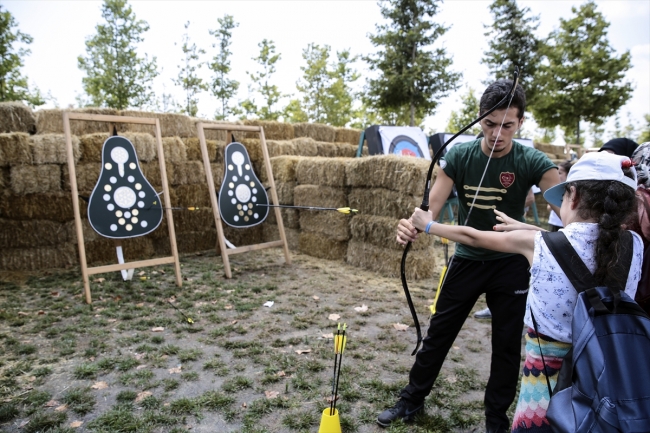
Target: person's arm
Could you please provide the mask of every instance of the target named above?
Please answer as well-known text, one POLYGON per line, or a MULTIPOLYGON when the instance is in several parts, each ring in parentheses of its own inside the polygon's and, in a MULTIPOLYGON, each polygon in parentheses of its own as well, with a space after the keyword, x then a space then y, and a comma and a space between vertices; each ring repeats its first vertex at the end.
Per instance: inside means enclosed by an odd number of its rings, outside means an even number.
MULTIPOLYGON (((429 210, 433 216, 433 218, 437 218, 452 190, 454 182, 450 177, 445 174, 444 170, 438 168, 435 181, 430 191, 429 198, 429 210)), ((402 219, 399 223, 397 233, 397 242, 405 246, 409 242, 415 242, 418 236, 418 232, 409 219, 402 219)))
MULTIPOLYGON (((541 190, 542 194, 548 189, 560 183, 560 180, 558 170, 555 168, 551 168, 544 173, 538 185, 541 190)), ((559 216, 560 214, 560 208, 554 205, 549 204, 552 210, 559 216)))
MULTIPOLYGON (((428 234, 434 234, 468 246, 477 247, 503 252, 521 254, 525 256, 531 264, 533 259, 535 231, 531 230, 520 230, 502 233, 485 231, 480 231, 467 226, 462 226, 439 224, 434 221, 429 227, 428 234)), ((411 218, 414 227, 421 231, 425 231, 428 224, 433 220, 430 212, 426 212, 416 208, 411 218)))
POLYGON ((521 222, 512 218, 508 216, 504 213, 495 209, 494 208, 494 213, 497 215, 496 218, 501 223, 494 226, 494 231, 506 232, 508 231, 521 230, 547 231, 539 227, 534 225, 521 222))
POLYGON ((531 188, 528 193, 525 202, 525 206, 526 208, 530 207, 535 200, 535 195, 534 197, 533 189, 531 188))

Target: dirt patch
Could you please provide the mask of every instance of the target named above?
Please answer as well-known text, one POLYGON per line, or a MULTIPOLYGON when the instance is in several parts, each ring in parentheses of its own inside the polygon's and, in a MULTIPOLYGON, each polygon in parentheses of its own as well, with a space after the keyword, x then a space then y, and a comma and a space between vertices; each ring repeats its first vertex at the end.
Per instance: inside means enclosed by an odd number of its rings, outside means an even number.
MULTIPOLYGON (((374 423, 378 413, 393 404, 412 364, 415 332, 399 279, 388 279, 338 261, 326 261, 293 252, 291 265, 285 265, 281 249, 252 252, 231 257, 233 279, 225 279, 221 258, 211 253, 182 257, 183 288, 176 287, 171 266, 137 270, 133 282, 122 282, 118 273, 92 276, 93 306, 84 305, 79 272, 71 271, 25 275, 16 273, 0 275, 0 400, 0 429, 8 433, 46 431, 63 433, 78 432, 269 432, 318 431, 322 411, 329 403, 334 360, 332 335, 338 322, 347 324, 348 341, 343 358, 338 404, 343 432, 456 432, 483 431, 483 392, 489 372, 490 322, 468 318, 451 351, 427 405, 427 413, 410 426, 399 424, 383 431, 374 423), (411 325, 405 332, 394 328, 395 323, 411 325)), ((434 278, 409 283, 425 333, 429 309, 438 280, 434 278)), ((486 307, 482 297, 473 311, 486 307)))

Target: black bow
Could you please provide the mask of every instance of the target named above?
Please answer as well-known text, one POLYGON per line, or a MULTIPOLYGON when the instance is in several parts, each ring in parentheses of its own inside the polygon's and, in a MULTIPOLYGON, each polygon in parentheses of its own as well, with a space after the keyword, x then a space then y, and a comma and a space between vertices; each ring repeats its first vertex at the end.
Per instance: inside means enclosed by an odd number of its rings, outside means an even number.
MULTIPOLYGON (((427 212, 429 208, 429 195, 433 170, 436 164, 440 159, 445 148, 459 136, 494 111, 509 98, 514 97, 514 92, 518 83, 519 72, 518 68, 515 68, 513 82, 512 86, 506 95, 494 106, 474 120, 455 134, 442 145, 434 155, 427 174, 423 200, 419 208, 427 212)), ((406 263, 406 259, 412 243, 408 242, 404 250, 401 262, 401 281, 417 334, 417 341, 415 350, 412 352, 412 356, 416 354, 422 342, 422 335, 419 320, 407 284, 405 271, 406 263)))

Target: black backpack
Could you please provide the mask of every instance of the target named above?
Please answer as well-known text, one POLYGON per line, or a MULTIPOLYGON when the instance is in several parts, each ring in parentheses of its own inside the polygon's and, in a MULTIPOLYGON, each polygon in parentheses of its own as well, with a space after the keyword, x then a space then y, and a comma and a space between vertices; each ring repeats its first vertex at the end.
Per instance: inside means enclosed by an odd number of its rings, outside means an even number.
MULTIPOLYGON (((573 345, 563 362, 555 389, 552 393, 547 379, 551 399, 546 416, 554 433, 569 433, 650 432, 650 318, 623 290, 625 286, 596 287, 594 278, 562 232, 542 233, 545 242, 578 293, 572 324, 573 345)), ((622 252, 617 271, 628 275, 632 257, 632 235, 625 230, 623 244, 630 245, 622 252)))

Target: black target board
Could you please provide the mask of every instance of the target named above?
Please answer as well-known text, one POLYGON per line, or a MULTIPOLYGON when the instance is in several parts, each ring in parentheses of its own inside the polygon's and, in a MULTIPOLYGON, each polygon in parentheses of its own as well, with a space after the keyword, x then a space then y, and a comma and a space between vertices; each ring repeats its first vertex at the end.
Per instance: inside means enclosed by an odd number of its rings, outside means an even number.
POLYGON ((98 233, 106 238, 121 239, 132 238, 148 234, 157 228, 162 221, 163 209, 158 195, 142 173, 134 146, 128 139, 120 136, 112 136, 103 144, 101 173, 89 199, 88 210, 88 217, 91 227, 98 233))
POLYGON ((225 164, 224 177, 219 191, 218 200, 219 211, 223 220, 227 225, 238 228, 252 227, 261 223, 266 219, 269 209, 269 200, 265 189, 254 172, 247 150, 241 143, 233 142, 228 145, 225 150, 225 164))

